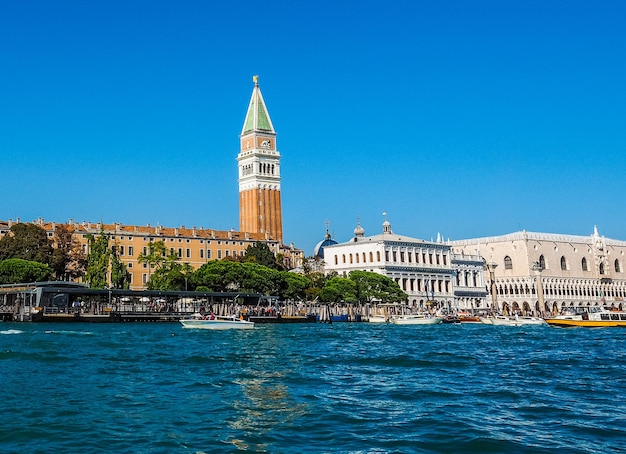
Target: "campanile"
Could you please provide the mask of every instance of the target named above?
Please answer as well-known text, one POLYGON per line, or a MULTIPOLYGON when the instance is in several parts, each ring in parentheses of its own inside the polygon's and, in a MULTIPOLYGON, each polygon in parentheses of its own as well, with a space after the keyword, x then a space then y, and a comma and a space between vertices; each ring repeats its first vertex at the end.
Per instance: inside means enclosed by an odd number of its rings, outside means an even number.
POLYGON ((258 82, 258 76, 253 76, 254 86, 240 138, 240 151, 238 155, 239 210, 240 232, 261 233, 268 238, 283 242, 280 184, 280 155, 276 147, 276 134, 263 98, 258 82))

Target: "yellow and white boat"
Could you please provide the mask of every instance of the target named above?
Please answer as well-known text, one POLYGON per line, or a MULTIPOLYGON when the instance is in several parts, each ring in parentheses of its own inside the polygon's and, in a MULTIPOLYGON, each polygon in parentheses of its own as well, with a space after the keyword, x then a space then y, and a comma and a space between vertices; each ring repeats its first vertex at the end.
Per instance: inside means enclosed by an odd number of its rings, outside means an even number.
POLYGON ((626 327, 626 311, 613 310, 609 310, 603 307, 590 307, 588 308, 573 308, 567 312, 545 320, 549 325, 557 327, 626 327))

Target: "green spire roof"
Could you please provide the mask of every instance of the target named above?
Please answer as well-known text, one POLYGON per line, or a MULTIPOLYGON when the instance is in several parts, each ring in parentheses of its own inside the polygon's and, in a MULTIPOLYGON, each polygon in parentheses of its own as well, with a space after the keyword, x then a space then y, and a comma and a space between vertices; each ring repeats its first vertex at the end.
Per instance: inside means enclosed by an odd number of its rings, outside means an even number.
POLYGON ((258 79, 255 75, 253 79, 255 84, 242 131, 243 134, 253 131, 258 131, 275 133, 272 123, 270 118, 258 84, 258 79))

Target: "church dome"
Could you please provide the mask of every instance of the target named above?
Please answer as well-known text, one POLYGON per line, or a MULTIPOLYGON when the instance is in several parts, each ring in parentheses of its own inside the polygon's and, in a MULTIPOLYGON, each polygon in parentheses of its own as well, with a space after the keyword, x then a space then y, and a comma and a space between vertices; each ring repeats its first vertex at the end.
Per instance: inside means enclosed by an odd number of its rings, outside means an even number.
POLYGON ((365 235, 365 230, 358 224, 356 228, 354 230, 354 235, 357 237, 361 237, 365 235))
POLYGON ((337 241, 333 240, 328 230, 327 229, 326 234, 324 240, 323 240, 316 245, 314 251, 314 257, 321 258, 319 259, 324 259, 324 247, 336 244, 338 244, 337 241))

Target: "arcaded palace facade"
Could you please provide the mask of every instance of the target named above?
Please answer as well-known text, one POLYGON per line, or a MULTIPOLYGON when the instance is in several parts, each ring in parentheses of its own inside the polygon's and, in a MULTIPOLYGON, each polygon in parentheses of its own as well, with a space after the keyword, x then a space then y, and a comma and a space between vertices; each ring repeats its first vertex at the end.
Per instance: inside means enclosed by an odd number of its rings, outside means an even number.
MULTIPOLYGON (((152 271, 147 264, 138 263, 139 254, 147 253, 154 242, 163 241, 168 251, 178 255, 182 263, 188 263, 195 269, 209 261, 244 255, 247 248, 258 241, 266 244, 275 255, 282 254, 285 265, 289 269, 302 266, 305 252, 292 246, 283 245, 282 214, 280 191, 280 155, 276 148, 276 134, 255 75, 252 95, 240 137, 240 151, 237 158, 238 164, 240 230, 218 230, 201 227, 177 227, 125 225, 121 223, 105 224, 70 220, 65 224, 75 233, 74 237, 80 242, 84 252, 88 253, 88 234, 96 236, 102 232, 110 237, 110 246, 115 248, 120 260, 125 263, 131 276, 130 289, 144 289, 152 271)), ((49 237, 54 239, 54 231, 59 224, 38 219, 32 222, 46 230, 49 237)), ((6 234, 14 223, 22 222, 18 220, 0 221, 0 237, 6 234)))
POLYGON ((393 233, 389 220, 384 220, 382 233, 367 237, 359 223, 354 231, 354 237, 349 241, 342 243, 327 242, 323 248, 323 257, 326 271, 345 275, 354 270, 361 270, 379 273, 395 280, 403 291, 407 293, 409 306, 422 310, 434 305, 440 308, 457 309, 487 309, 483 259, 477 254, 454 253, 450 245, 440 240, 432 242, 393 233))
POLYGON ((624 269, 626 242, 606 238, 600 235, 595 227, 593 233, 587 236, 527 232, 523 231, 501 236, 471 239, 451 242, 452 250, 457 253, 481 255, 485 260, 487 287, 490 291, 488 302, 494 309, 527 312, 555 313, 566 307, 602 306, 624 308, 624 298, 626 294, 626 275, 624 269))

